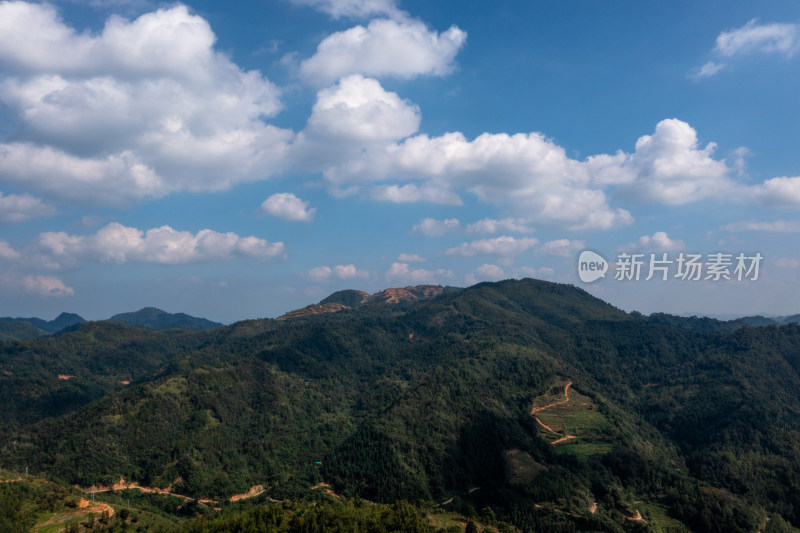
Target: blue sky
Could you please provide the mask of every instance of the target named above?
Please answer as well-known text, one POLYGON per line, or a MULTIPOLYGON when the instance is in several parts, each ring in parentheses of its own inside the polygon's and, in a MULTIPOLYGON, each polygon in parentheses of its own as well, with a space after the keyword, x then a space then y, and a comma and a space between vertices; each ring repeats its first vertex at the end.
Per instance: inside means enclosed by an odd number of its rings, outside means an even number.
POLYGON ((48 3, 0 2, 0 315, 53 317, 66 310, 94 320, 149 305, 224 321, 277 316, 347 287, 368 290, 427 283, 461 286, 489 280, 530 277, 575 284, 626 310, 725 315, 797 313, 800 275, 800 105, 800 6, 795 2, 429 2, 378 0, 284 0, 167 3, 145 0, 93 1, 66 0, 48 3), (730 280, 675 278, 679 254, 700 254, 707 269, 713 253, 731 254, 730 280), (672 260, 668 279, 615 280, 621 252, 672 260), (607 277, 588 284, 578 280, 577 256, 586 248, 610 261, 607 277), (758 278, 735 279, 736 255, 753 256, 761 253, 758 278))

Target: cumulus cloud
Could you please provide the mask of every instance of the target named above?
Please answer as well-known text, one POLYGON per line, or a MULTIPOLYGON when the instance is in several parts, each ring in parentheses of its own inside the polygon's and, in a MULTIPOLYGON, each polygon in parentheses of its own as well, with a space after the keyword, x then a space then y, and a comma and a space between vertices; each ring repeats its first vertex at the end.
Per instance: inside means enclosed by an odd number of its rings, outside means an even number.
POLYGON ((580 240, 556 239, 545 243, 537 249, 537 253, 547 255, 553 255, 563 257, 571 257, 575 252, 585 248, 585 242, 580 240))
POLYGON ((419 223, 413 226, 413 231, 427 236, 440 236, 455 231, 460 227, 460 223, 458 219, 452 218, 441 220, 430 218, 425 218, 419 223))
POLYGON ((48 276, 29 276, 21 278, 21 287, 26 292, 43 296, 52 296, 56 297, 69 296, 74 294, 74 289, 65 285, 63 281, 56 277, 48 276))
POLYGON ((415 133, 419 126, 421 118, 418 106, 400 98, 396 93, 385 91, 378 81, 358 75, 352 75, 342 79, 335 86, 319 91, 309 119, 307 132, 311 134, 335 138, 353 139, 361 142, 388 141, 401 139, 415 133))
POLYGON ((390 178, 423 181, 408 192, 428 187, 455 195, 460 188, 471 192, 482 202, 513 209, 529 216, 529 223, 539 222, 574 229, 604 229, 632 222, 632 218, 626 210, 610 208, 604 192, 592 185, 592 176, 585 164, 567 157, 564 149, 538 133, 509 135, 484 133, 470 142, 461 132, 451 132, 438 137, 419 135, 380 148, 374 147, 363 155, 357 164, 345 164, 325 170, 325 177, 337 183, 362 183, 369 180, 382 181, 390 178))
POLYGON ((0 143, 0 181, 12 182, 56 198, 103 204, 117 204, 139 199, 158 197, 178 190, 203 191, 225 189, 238 182, 265 178, 281 169, 284 153, 294 133, 267 125, 262 118, 275 115, 281 108, 278 89, 256 71, 244 71, 214 49, 215 36, 207 22, 181 5, 148 13, 132 21, 113 15, 99 34, 82 33, 64 23, 53 6, 20 2, 0 3, 0 61, 7 65, 7 75, 0 83, 0 101, 18 117, 14 143, 0 143))
POLYGON ((223 260, 241 257, 268 260, 286 254, 283 242, 271 243, 255 237, 241 237, 233 233, 220 233, 206 228, 194 234, 164 226, 144 231, 112 222, 94 234, 85 236, 73 235, 62 232, 46 232, 39 235, 35 248, 42 264, 51 268, 67 267, 87 262, 177 264, 223 260))
POLYGON ((501 236, 501 237, 490 239, 476 240, 469 242, 465 242, 458 246, 449 249, 444 253, 447 255, 455 255, 468 256, 494 254, 495 255, 515 255, 523 252, 535 246, 539 241, 534 238, 522 238, 518 239, 508 236, 501 236))
POLYGON ((425 258, 417 254, 408 254, 400 253, 397 258, 399 262, 403 262, 407 263, 414 262, 425 262, 426 260, 425 258))
POLYGON ((636 201, 661 203, 669 205, 679 205, 711 197, 720 200, 731 199, 741 188, 729 178, 730 170, 725 161, 715 160, 712 156, 716 146, 713 142, 702 148, 698 147, 697 133, 690 125, 677 119, 667 119, 658 123, 652 135, 644 135, 637 140, 634 154, 619 153, 615 156, 595 156, 587 158, 587 165, 595 177, 595 181, 604 184, 618 184, 618 190, 622 196, 636 201))
POLYGON ((314 55, 300 63, 299 73, 304 80, 320 85, 326 85, 351 74, 361 74, 378 77, 387 76, 411 78, 421 75, 444 75, 452 71, 454 58, 466 40, 466 33, 454 25, 440 34, 431 30, 421 21, 403 17, 391 19, 375 19, 366 26, 358 25, 350 29, 332 34, 321 41, 314 55))
POLYGON ((291 193, 276 193, 267 198, 261 205, 259 211, 261 214, 274 216, 292 221, 302 221, 309 222, 313 220, 317 208, 308 208, 309 202, 306 202, 291 193))
POLYGON ((369 277, 369 273, 367 270, 359 269, 353 264, 346 265, 337 265, 332 268, 327 266, 321 266, 313 268, 307 273, 312 280, 319 281, 326 281, 335 276, 336 278, 344 280, 348 279, 363 278, 369 277))
POLYGON ((56 212, 53 207, 44 203, 40 199, 27 194, 18 195, 12 194, 4 195, 0 191, 0 222, 21 222, 36 218, 43 218, 53 216, 56 212))
POLYGON ((681 240, 674 240, 669 238, 666 232, 657 232, 650 236, 642 236, 637 243, 630 243, 622 248, 626 250, 638 250, 667 252, 685 249, 685 243, 681 240))
POLYGON ((534 268, 532 267, 523 266, 514 270, 514 275, 517 279, 526 278, 540 278, 548 279, 553 277, 555 273, 554 269, 547 267, 534 268))
POLYGON ((753 187, 752 192, 761 203, 770 206, 800 206, 800 177, 777 177, 765 181, 764 183, 753 187))
POLYGON ((529 225, 527 220, 523 219, 507 218, 499 220, 485 218, 474 223, 467 225, 466 229, 467 233, 480 234, 492 234, 504 231, 523 233, 531 233, 535 230, 529 225))
POLYGON ((320 266, 311 269, 308 273, 309 277, 314 280, 319 281, 326 281, 331 277, 332 273, 332 269, 327 266, 320 266))
POLYGON ((397 8, 395 0, 291 0, 292 3, 299 5, 306 5, 328 14, 337 19, 342 17, 357 18, 365 18, 377 15, 397 16, 402 12, 397 8))
POLYGON ((746 231, 773 232, 782 232, 789 233, 800 232, 800 221, 789 221, 780 220, 773 222, 768 222, 746 221, 736 222, 725 225, 724 229, 731 232, 746 231))
POLYGON ((446 205, 462 205, 462 199, 456 194, 446 189, 440 188, 430 184, 425 184, 421 186, 413 184, 407 184, 403 185, 390 185, 373 187, 371 191, 371 197, 375 200, 396 203, 427 202, 446 205))
POLYGON ((0 240, 0 259, 3 259, 5 261, 17 260, 20 256, 19 252, 13 249, 10 244, 5 241, 0 240))
POLYGON ((433 283, 443 279, 452 278, 454 273, 450 270, 444 269, 429 270, 423 269, 412 269, 407 263, 399 262, 394 262, 390 267, 386 273, 387 280, 392 281, 399 281, 418 284, 433 283))
POLYGON ((485 219, 467 226, 469 233, 489 233, 503 231, 526 232, 540 224, 567 230, 607 229, 633 223, 633 218, 627 210, 611 206, 606 191, 611 191, 614 198, 632 203, 657 203, 667 205, 681 205, 710 199, 719 202, 744 202, 754 198, 764 205, 800 205, 800 177, 773 178, 759 185, 747 186, 731 178, 732 173, 742 173, 744 148, 735 150, 733 163, 714 158, 715 142, 700 146, 696 130, 679 119, 665 119, 657 124, 653 133, 638 138, 633 153, 598 154, 581 161, 567 157, 565 149, 539 133, 509 135, 485 133, 470 141, 459 131, 435 137, 415 135, 396 142, 378 143, 361 149, 357 158, 323 168, 323 176, 331 183, 353 195, 372 182, 371 197, 382 201, 405 202, 427 201, 459 205, 462 191, 471 192, 480 201, 520 215, 499 220, 485 219))
POLYGON ((369 273, 367 270, 357 269, 352 263, 347 265, 337 265, 333 268, 333 272, 339 279, 343 279, 364 278, 369 277, 369 273))
POLYGON ((496 265, 490 264, 484 264, 476 269, 476 274, 483 279, 500 279, 505 277, 505 273, 502 268, 496 265))

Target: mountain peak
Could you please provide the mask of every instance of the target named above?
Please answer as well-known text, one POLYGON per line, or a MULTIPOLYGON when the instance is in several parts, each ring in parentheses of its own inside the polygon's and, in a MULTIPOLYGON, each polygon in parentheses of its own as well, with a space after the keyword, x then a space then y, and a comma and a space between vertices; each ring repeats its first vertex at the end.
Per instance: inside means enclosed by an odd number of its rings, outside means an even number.
POLYGON ((401 302, 432 298, 444 293, 446 289, 439 285, 419 285, 400 288, 388 288, 370 295, 364 291, 352 289, 337 291, 319 302, 287 313, 277 319, 284 320, 336 312, 361 306, 367 304, 395 304, 401 302))
POLYGON ((165 329, 178 328, 198 330, 205 329, 214 329, 223 325, 206 319, 191 316, 184 313, 170 313, 154 307, 146 307, 134 312, 122 313, 112 316, 109 320, 113 321, 124 322, 135 326, 139 326, 151 329, 165 329))

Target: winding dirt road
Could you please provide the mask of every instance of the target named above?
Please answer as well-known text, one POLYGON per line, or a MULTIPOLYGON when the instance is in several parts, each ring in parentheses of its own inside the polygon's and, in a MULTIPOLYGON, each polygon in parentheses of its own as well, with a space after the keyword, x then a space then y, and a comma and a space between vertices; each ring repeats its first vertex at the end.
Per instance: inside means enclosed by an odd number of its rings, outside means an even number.
POLYGON ((541 412, 553 407, 565 404, 569 401, 569 389, 574 382, 570 381, 566 385, 564 391, 565 398, 547 405, 538 407, 533 407, 530 414, 533 416, 537 423, 551 433, 560 437, 556 440, 551 442, 551 445, 555 446, 562 443, 579 437, 575 435, 570 435, 562 434, 554 430, 542 422, 539 418, 535 416, 535 413, 541 412))

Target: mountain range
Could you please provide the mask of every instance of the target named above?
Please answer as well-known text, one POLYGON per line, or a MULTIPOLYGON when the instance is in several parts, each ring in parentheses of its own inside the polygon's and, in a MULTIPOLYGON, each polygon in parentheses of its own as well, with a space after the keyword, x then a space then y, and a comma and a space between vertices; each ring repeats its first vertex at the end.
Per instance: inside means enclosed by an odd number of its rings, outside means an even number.
POLYGON ((714 532, 797 531, 800 514, 800 324, 762 327, 703 318, 624 312, 573 286, 531 280, 482 283, 466 289, 425 286, 386 290, 373 296, 355 290, 336 293, 317 304, 277 319, 248 320, 210 330, 146 329, 115 321, 80 323, 54 337, 0 343, 0 467, 17 472, 28 469, 56 483, 90 487, 148 487, 190 498, 199 505, 183 513, 175 531, 227 531, 294 502, 369 501, 400 511, 402 501, 418 502, 408 516, 430 509, 495 516, 507 531, 709 531, 714 532), (246 506, 221 506, 213 530, 200 502, 221 502, 244 492, 256 495, 246 506))
MULTIPOLYGON (((56 319, 49 321, 34 317, 28 318, 22 318, 0 317, 0 341, 32 339, 58 333, 66 329, 87 322, 83 317, 73 313, 61 313, 56 319)), ((116 314, 107 320, 120 322, 155 330, 175 328, 198 330, 213 329, 222 326, 223 324, 181 313, 169 313, 153 307, 146 307, 134 312, 116 314)))

